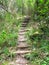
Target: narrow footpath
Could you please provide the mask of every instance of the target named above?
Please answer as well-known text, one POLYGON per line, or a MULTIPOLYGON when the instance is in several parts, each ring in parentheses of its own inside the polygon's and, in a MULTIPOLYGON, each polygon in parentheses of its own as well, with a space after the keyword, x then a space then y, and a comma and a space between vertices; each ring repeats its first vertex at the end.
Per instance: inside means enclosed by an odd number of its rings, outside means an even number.
POLYGON ((29 17, 25 19, 22 23, 19 30, 18 37, 18 42, 17 49, 15 53, 16 54, 16 58, 15 61, 10 63, 9 65, 30 65, 28 60, 24 57, 24 55, 31 52, 31 49, 30 51, 29 46, 26 41, 27 41, 27 36, 26 38, 25 33, 29 30, 26 29, 27 25, 29 22, 29 17))
POLYGON ((18 36, 18 44, 17 57, 17 61, 16 59, 17 64, 15 65, 29 65, 29 64, 28 60, 24 58, 24 54, 29 53, 32 51, 28 49, 29 46, 26 41, 28 39, 25 37, 25 33, 29 30, 26 29, 29 19, 26 19, 22 24, 19 31, 18 36))

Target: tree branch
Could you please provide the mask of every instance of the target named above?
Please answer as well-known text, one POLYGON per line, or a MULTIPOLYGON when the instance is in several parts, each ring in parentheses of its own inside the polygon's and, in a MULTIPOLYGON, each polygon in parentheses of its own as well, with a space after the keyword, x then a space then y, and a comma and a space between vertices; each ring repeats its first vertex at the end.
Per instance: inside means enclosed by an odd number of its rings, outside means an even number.
POLYGON ((0 3, 1 8, 2 8, 7 12, 13 16, 14 15, 10 12, 9 12, 7 7, 2 3, 0 3))

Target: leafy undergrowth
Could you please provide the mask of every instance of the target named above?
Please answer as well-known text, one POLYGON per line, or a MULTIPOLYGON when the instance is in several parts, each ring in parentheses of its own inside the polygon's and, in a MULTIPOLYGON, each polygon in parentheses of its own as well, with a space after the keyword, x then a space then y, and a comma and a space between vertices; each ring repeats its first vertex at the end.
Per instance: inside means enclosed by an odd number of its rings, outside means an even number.
MULTIPOLYGON (((27 43, 31 45, 32 53, 27 54, 26 53, 25 58, 29 60, 32 65, 49 65, 49 28, 48 27, 44 25, 40 26, 38 25, 36 24, 34 25, 35 22, 30 22, 27 28, 29 29, 30 27, 30 29, 26 34, 26 35, 28 38, 27 42, 29 42, 27 43), (37 27, 35 26, 37 25, 37 27), (31 27, 31 25, 32 25, 32 26, 31 27), (33 28, 33 26, 34 26, 34 27, 33 28)), ((40 24, 39 22, 38 24, 40 24)))
MULTIPOLYGON (((13 1, 9 0, 0 0, 0 61, 2 62, 4 59, 10 55, 11 58, 11 55, 14 55, 9 52, 9 47, 12 48, 10 47, 15 48, 13 47, 17 46, 18 31, 22 22, 23 15, 26 15, 24 14, 29 15, 33 17, 31 17, 33 20, 32 19, 27 27, 27 29, 31 29, 26 33, 27 39, 28 37, 27 43, 31 45, 31 48, 33 52, 29 54, 26 55, 26 58, 29 59, 32 64, 33 65, 49 65, 49 0, 22 0, 24 1, 20 0, 11 0, 13 1), (10 13, 9 10, 8 9, 10 9, 10 13), (18 19, 17 17, 18 15, 18 19), (34 23, 33 21, 34 19, 34 23)), ((1 65, 7 65, 8 62, 3 62, 3 64, 1 65)))
POLYGON ((15 57, 15 54, 13 54, 14 51, 16 51, 16 48, 17 48, 17 42, 19 41, 17 39, 18 39, 18 31, 22 22, 22 19, 21 18, 20 19, 17 19, 17 16, 14 17, 14 16, 7 12, 3 14, 3 17, 1 13, 1 19, 0 19, 0 63, 2 63, 3 60, 3 65, 8 65, 6 63, 8 63, 8 62, 6 62, 6 60, 11 59, 12 60, 15 57), (4 61, 5 61, 5 62, 4 61))

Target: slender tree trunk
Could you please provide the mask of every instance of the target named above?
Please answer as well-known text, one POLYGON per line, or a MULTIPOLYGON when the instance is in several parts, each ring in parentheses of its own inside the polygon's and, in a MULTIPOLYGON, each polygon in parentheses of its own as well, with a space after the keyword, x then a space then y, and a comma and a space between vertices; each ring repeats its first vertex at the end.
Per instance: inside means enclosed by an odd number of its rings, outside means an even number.
POLYGON ((11 0, 8 6, 8 11, 11 12, 11 7, 14 1, 12 0, 11 0))
POLYGON ((22 16, 24 13, 24 0, 22 0, 22 16))

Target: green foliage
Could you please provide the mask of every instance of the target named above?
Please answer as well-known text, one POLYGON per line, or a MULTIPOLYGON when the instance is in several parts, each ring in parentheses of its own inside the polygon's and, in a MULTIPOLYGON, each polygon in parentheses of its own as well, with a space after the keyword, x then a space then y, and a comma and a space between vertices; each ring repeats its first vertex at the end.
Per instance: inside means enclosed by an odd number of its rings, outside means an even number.
MULTIPOLYGON (((32 64, 35 65, 49 65, 49 54, 48 56, 49 52, 49 0, 13 0, 13 4, 11 1, 12 0, 0 0, 0 6, 1 4, 0 9, 0 45, 1 49, 4 49, 2 50, 1 50, 5 56, 6 58, 7 55, 10 55, 10 56, 11 57, 15 55, 11 54, 11 55, 10 54, 8 49, 8 47, 11 47, 16 46, 18 39, 17 41, 18 37, 18 31, 22 22, 21 21, 23 20, 18 20, 17 17, 18 15, 18 18, 22 16, 22 13, 24 15, 28 15, 32 16, 31 19, 33 19, 32 22, 34 19, 34 22, 38 23, 38 26, 31 25, 28 29, 31 27, 30 31, 28 31, 26 35, 27 35, 28 39, 27 42, 30 43, 31 47, 31 48, 33 52, 29 54, 26 54, 25 58, 26 58, 31 61, 32 64), (11 4, 10 8, 12 11, 10 12, 9 13, 8 9, 10 2, 11 4), (36 28, 37 26, 38 28, 39 29, 36 28), (14 13, 13 11, 14 10, 14 13)), ((7 65, 6 61, 5 63, 1 64, 3 65, 7 65)), ((1 54, 0 59, 3 59, 2 55, 1 54)))
MULTIPOLYGON (((37 27, 39 28, 33 28, 33 27, 28 31, 26 35, 27 35, 28 39, 27 41, 31 46, 33 52, 30 54, 28 54, 24 57, 31 61, 31 64, 36 65, 45 65, 49 64, 49 63, 46 58, 47 58, 47 55, 49 58, 49 28, 48 28, 46 23, 41 22, 39 26, 37 27)), ((36 25, 35 23, 34 27, 36 25)), ((28 29, 29 29, 29 28, 28 27, 28 29)))
POLYGON ((13 33, 7 34, 7 32, 6 31, 2 31, 2 33, 0 35, 0 46, 4 46, 8 45, 6 46, 11 45, 9 46, 13 45, 12 46, 16 44, 17 36, 15 33, 13 36, 13 33))
POLYGON ((0 5, 2 2, 4 6, 5 4, 7 7, 8 1, 9 0, 0 0, 0 5))
POLYGON ((10 54, 9 53, 9 51, 7 47, 3 48, 3 53, 6 55, 10 54))
POLYGON ((1 64, 3 65, 7 65, 9 63, 5 61, 5 62, 1 64))
POLYGON ((42 20, 48 18, 49 15, 48 10, 49 12, 49 7, 48 9, 49 5, 48 7, 49 1, 48 0, 46 1, 38 0, 40 1, 36 1, 38 2, 37 12, 38 16, 37 14, 39 20, 42 20))

